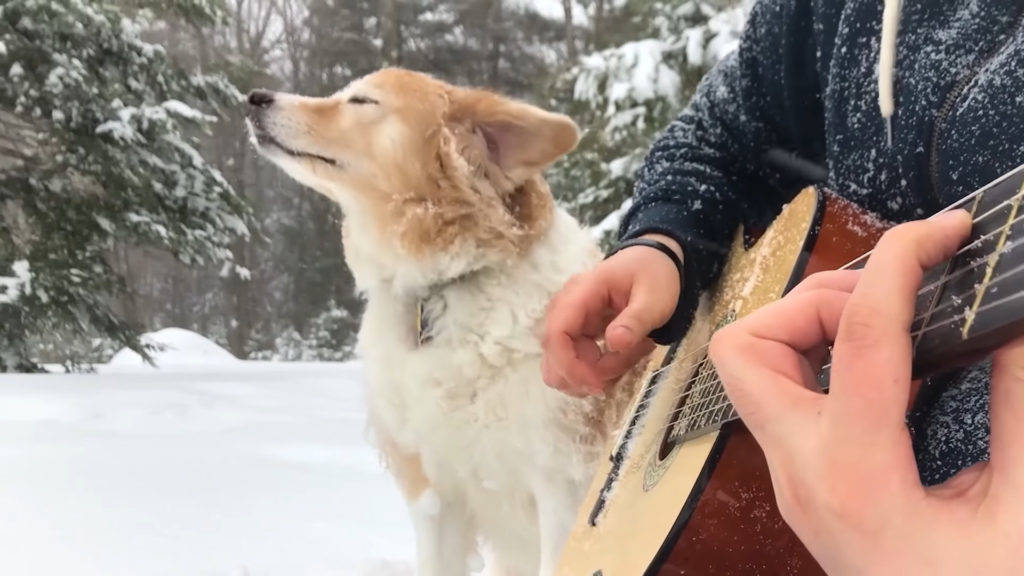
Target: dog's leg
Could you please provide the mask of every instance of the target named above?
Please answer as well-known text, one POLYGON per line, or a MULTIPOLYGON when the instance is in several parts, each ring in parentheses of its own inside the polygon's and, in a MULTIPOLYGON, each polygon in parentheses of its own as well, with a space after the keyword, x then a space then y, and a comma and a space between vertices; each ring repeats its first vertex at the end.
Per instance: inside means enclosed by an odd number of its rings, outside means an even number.
POLYGON ((564 546, 576 518, 580 498, 579 489, 567 480, 548 478, 536 483, 534 492, 537 508, 540 543, 540 559, 539 576, 553 576, 556 572, 564 546))
POLYGON ((417 542, 418 576, 468 576, 470 555, 475 549, 472 527, 466 507, 460 502, 440 497, 427 476, 418 455, 404 450, 384 434, 378 431, 378 439, 389 468, 409 506, 417 542))
POLYGON ((476 547, 472 525, 466 507, 456 500, 440 497, 432 490, 426 490, 411 507, 417 538, 418 576, 470 576, 471 559, 476 547))

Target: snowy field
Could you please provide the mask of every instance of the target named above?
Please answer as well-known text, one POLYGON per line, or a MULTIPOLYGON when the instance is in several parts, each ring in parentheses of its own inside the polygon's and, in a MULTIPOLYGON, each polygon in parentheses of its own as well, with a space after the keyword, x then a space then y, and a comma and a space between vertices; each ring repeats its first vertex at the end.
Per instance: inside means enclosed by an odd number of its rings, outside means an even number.
POLYGON ((161 370, 144 367, 132 353, 118 355, 95 375, 0 376, 0 574, 16 576, 392 576, 412 574, 413 540, 401 499, 364 439, 363 397, 359 364, 241 362, 195 334, 173 330, 162 333, 178 350, 167 350, 161 370))

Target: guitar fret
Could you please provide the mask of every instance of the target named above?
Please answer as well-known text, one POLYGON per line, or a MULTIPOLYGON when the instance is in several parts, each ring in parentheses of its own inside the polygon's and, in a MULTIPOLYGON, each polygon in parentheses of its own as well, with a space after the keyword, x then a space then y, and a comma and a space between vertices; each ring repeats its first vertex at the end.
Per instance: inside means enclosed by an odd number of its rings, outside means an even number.
POLYGON ((977 289, 973 305, 962 329, 961 336, 966 339, 973 324, 985 293, 992 279, 993 273, 1003 251, 1007 245, 1007 239, 1013 224, 1016 219, 1021 200, 1021 196, 1024 192, 1024 182, 1010 204, 1010 213, 999 235, 998 243, 988 258, 984 277, 977 289))
POLYGON ((680 401, 672 416, 668 437, 672 442, 681 443, 691 438, 702 435, 718 428, 723 424, 736 418, 736 414, 709 358, 704 357, 698 364, 684 391, 680 395, 680 401))
POLYGON ((917 315, 911 327, 911 334, 918 334, 914 339, 914 349, 919 344, 924 327, 930 322, 939 305, 947 281, 953 268, 953 260, 945 264, 941 264, 927 271, 922 279, 922 285, 927 287, 918 294, 915 304, 915 310, 927 310, 924 314, 917 315))
POLYGON ((927 278, 922 285, 935 288, 923 290, 918 299, 916 313, 924 317, 913 323, 914 345, 914 373, 928 372, 961 358, 967 359, 984 344, 977 336, 1006 326, 1011 320, 1003 306, 987 306, 988 302, 1022 286, 1015 276, 1024 270, 1024 248, 1013 250, 1017 243, 1024 242, 1020 235, 1024 228, 1024 209, 1020 206, 1024 195, 1024 171, 1016 173, 975 195, 969 209, 974 221, 970 237, 955 257, 943 265, 945 269, 940 282, 927 278), (1005 293, 992 298, 1001 288, 1005 293))

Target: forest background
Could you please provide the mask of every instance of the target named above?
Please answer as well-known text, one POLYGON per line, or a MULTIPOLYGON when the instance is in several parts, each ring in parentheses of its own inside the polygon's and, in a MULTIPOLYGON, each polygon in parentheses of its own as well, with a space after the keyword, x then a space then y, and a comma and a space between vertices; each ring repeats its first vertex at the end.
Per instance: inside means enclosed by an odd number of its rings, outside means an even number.
POLYGON ((349 359, 362 308, 343 260, 339 209, 256 156, 245 132, 243 95, 253 87, 327 96, 355 78, 389 64, 428 72, 450 82, 490 88, 572 116, 584 131, 580 147, 547 174, 558 201, 608 243, 632 192, 633 176, 653 138, 682 110, 702 76, 737 45, 750 0, 0 0, 0 371, 37 371, 44 362, 76 370, 107 359, 119 348, 145 349, 144 333, 167 327, 185 328, 211 338, 240 358, 289 361, 349 359))

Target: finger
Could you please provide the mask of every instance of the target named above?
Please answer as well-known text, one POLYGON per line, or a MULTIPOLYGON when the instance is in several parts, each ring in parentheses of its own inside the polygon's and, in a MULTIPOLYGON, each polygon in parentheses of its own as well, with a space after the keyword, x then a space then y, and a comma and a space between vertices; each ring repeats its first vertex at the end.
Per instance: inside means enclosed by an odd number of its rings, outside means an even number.
POLYGON ((913 319, 917 291, 925 271, 953 255, 970 230, 970 216, 962 210, 955 210, 932 219, 913 222, 897 226, 884 235, 870 257, 843 313, 833 350, 830 394, 839 419, 837 425, 849 434, 905 434, 905 416, 910 388, 911 360, 911 341, 909 329, 913 319))
MULTIPOLYGON (((596 372, 595 367, 578 357, 572 356, 566 361, 559 362, 554 368, 560 372, 561 376, 566 382, 565 387, 572 390, 578 395, 596 394, 603 390, 602 383, 596 372)), ((576 343, 572 342, 572 349, 576 351, 576 343)))
POLYGON ((1024 487, 1024 448, 1021 444, 1024 440, 1024 338, 1019 338, 997 350, 993 357, 990 402, 990 461, 994 473, 1006 477, 1009 481, 1008 487, 1012 487, 1018 494, 1024 487))
POLYGON ((820 289, 829 289, 847 292, 852 292, 858 281, 861 275, 862 270, 836 270, 815 273, 804 279, 786 295, 796 294, 805 291, 820 289))
MULTIPOLYGON (((820 272, 811 275, 803 280, 786 295, 790 296, 813 290, 826 289, 852 293, 861 275, 861 269, 854 270, 836 270, 820 272)), ((829 343, 820 345, 814 349, 806 351, 807 362, 813 372, 819 374, 823 366, 829 359, 829 343)), ((820 386, 816 385, 811 389, 820 390, 820 386)))
POLYGON ((542 359, 542 376, 546 385, 567 395, 577 397, 583 397, 588 395, 587 391, 578 386, 574 385, 570 382, 556 369, 553 366, 548 355, 544 355, 542 359))
POLYGON ((713 335, 709 348, 709 355, 737 412, 760 441, 774 429, 798 417, 794 410, 821 395, 808 390, 816 381, 804 353, 808 350, 814 350, 835 337, 844 306, 851 295, 837 290, 820 289, 798 293, 780 299, 721 329, 713 335))
MULTIPOLYGON (((776 341, 753 338, 749 333, 715 335, 710 354, 726 393, 736 412, 754 436, 765 452, 788 451, 786 447, 796 438, 791 434, 787 434, 785 430, 806 422, 806 409, 812 393, 803 386, 795 384, 786 370, 760 363, 765 357, 777 358, 794 354, 792 350, 776 341), (731 362, 724 360, 729 354, 745 362, 731 362), (735 350, 744 350, 743 355, 736 354, 735 350), (725 352, 728 348, 733 350, 732 354, 725 352)), ((795 359, 791 362, 798 366, 800 361, 795 359)))
POLYGON ((836 337, 843 312, 851 294, 845 291, 826 288, 820 288, 791 294, 758 310, 726 327, 734 329, 740 325, 753 336, 760 339, 777 341, 802 355, 809 351, 817 351, 833 342, 836 337))
POLYGON ((607 288, 598 277, 585 276, 566 286, 561 293, 553 300, 548 310, 543 341, 543 347, 550 356, 552 368, 575 387, 593 388, 600 384, 594 370, 578 357, 576 343, 585 339, 584 332, 589 318, 602 317, 608 300, 607 288))
POLYGON ((541 366, 542 378, 546 385, 552 388, 562 391, 565 385, 564 379, 559 372, 553 369, 549 354, 546 353, 542 355, 542 362, 541 366))
POLYGON ((643 358, 655 349, 655 343, 645 338, 637 345, 623 352, 607 352, 596 365, 596 371, 599 378, 606 382, 616 380, 643 358))
POLYGON ((671 315, 672 309, 678 301, 678 292, 671 298, 666 297, 665 293, 670 287, 638 277, 630 289, 628 303, 609 325, 606 331, 605 340, 610 351, 617 352, 629 350, 637 345, 652 331, 664 323, 671 315))
POLYGON ((542 378, 546 385, 554 389, 565 392, 567 387, 567 384, 559 371, 555 370, 552 365, 550 357, 547 353, 542 356, 542 364, 541 366, 542 378))

